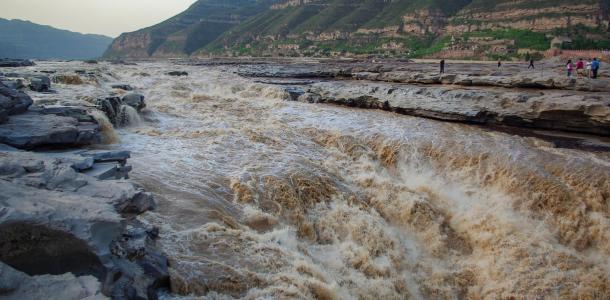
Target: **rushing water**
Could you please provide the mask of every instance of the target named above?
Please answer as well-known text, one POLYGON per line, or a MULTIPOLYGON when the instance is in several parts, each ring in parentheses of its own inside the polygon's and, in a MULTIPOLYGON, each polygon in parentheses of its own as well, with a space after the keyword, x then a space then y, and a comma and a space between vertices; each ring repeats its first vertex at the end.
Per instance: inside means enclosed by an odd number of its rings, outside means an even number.
POLYGON ((148 110, 139 126, 120 130, 118 146, 132 151, 133 179, 157 196, 158 210, 144 216, 144 220, 161 228, 160 246, 170 258, 171 298, 184 296, 218 299, 232 298, 407 299, 433 299, 526 297, 599 299, 607 297, 610 286, 610 155, 555 148, 547 142, 461 125, 397 115, 391 113, 284 101, 289 97, 280 87, 262 84, 236 76, 231 67, 194 67, 152 63, 135 66, 106 66, 114 80, 131 84, 146 96, 148 110), (173 68, 188 71, 189 77, 171 77, 163 74, 173 68))

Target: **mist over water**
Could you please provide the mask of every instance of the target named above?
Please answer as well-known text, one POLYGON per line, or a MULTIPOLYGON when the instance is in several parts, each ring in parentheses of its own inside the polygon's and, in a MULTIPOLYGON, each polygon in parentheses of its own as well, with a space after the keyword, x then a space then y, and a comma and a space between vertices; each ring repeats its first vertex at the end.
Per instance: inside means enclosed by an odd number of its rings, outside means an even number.
POLYGON ((610 289, 610 155, 555 148, 547 142, 472 127, 374 111, 284 101, 290 97, 280 88, 236 76, 231 67, 196 67, 149 63, 136 66, 106 66, 114 80, 130 84, 145 94, 148 109, 138 126, 121 129, 118 147, 132 150, 133 179, 155 194, 159 209, 145 216, 146 221, 161 228, 160 245, 170 260, 171 298, 182 296, 216 299, 246 298, 351 299, 497 299, 511 296, 561 298, 603 299, 610 289), (174 67, 189 72, 189 77, 171 77, 163 74, 174 67))

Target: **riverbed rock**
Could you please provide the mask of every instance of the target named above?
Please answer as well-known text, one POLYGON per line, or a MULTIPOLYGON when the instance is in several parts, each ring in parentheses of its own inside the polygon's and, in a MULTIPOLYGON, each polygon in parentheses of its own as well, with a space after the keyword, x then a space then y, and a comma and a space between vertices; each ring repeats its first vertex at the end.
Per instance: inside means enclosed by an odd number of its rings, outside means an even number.
POLYGON ((171 71, 167 73, 167 75, 174 76, 188 76, 189 74, 187 72, 183 71, 171 71))
POLYGON ((7 300, 38 299, 50 299, 50 295, 54 299, 77 300, 84 299, 95 300, 110 299, 101 293, 101 284, 98 279, 93 276, 88 275, 84 276, 76 276, 70 273, 59 275, 45 275, 29 276, 28 274, 18 271, 0 261, 0 298, 7 300))
POLYGON ((310 87, 307 94, 308 99, 315 98, 309 94, 318 95, 317 102, 322 102, 364 108, 384 109, 403 114, 449 121, 483 124, 497 124, 521 127, 568 131, 610 136, 610 95, 595 93, 577 93, 559 90, 541 92, 531 91, 513 91, 509 92, 492 88, 464 88, 453 86, 401 85, 373 82, 335 81, 317 83, 310 87))
POLYGON ((0 82, 10 89, 15 89, 19 90, 25 88, 26 86, 23 80, 21 79, 13 79, 3 78, 5 79, 0 79, 0 82))
POLYGON ((0 143, 4 143, 17 148, 24 149, 33 149, 41 147, 70 147, 98 143, 101 141, 99 124, 89 122, 80 122, 74 118, 49 114, 47 115, 32 111, 22 114, 10 116, 6 122, 0 125, 0 143))
POLYGON ((143 95, 135 93, 125 95, 122 99, 123 103, 132 107, 139 111, 145 108, 146 107, 145 98, 143 95))
POLYGON ((30 108, 30 111, 36 112, 47 115, 54 115, 66 117, 71 117, 76 119, 80 122, 84 122, 95 123, 96 121, 89 113, 88 109, 84 107, 80 106, 73 106, 51 105, 37 106, 30 108))
MULTIPOLYGON (((99 296, 103 294, 114 299, 156 299, 156 289, 168 283, 167 261, 154 245, 159 230, 140 222, 133 216, 154 207, 151 196, 127 181, 117 180, 102 181, 77 171, 73 166, 75 157, 64 158, 59 154, 51 155, 21 151, 0 151, 0 242, 0 261, 11 268, 0 266, 0 297, 12 297, 17 299, 32 292, 27 288, 28 293, 22 290, 41 277, 61 280, 66 288, 73 284, 87 282, 89 294, 99 296)), ((52 291, 53 286, 42 285, 40 289, 52 291)))
POLYGON ((51 81, 49 77, 41 75, 37 75, 29 78, 30 82, 29 86, 32 91, 41 92, 48 92, 51 88, 51 81))
POLYGON ((32 104, 33 100, 26 94, 17 90, 10 88, 0 82, 0 124, 7 120, 8 116, 16 114, 25 112, 32 104))

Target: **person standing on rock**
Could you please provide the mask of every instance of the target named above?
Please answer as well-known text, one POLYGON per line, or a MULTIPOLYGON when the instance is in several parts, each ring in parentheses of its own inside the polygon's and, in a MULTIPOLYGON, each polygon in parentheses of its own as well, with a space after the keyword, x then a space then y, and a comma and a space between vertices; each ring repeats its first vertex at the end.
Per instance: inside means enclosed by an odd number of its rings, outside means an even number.
POLYGON ((530 59, 530 60, 529 64, 528 69, 535 69, 534 60, 535 59, 530 59))
POLYGON ((501 60, 498 60, 497 64, 497 68, 500 69, 502 67, 502 63, 501 60))
POLYGON ((588 60, 586 64, 586 74, 587 78, 591 78, 592 74, 591 69, 592 64, 591 60, 588 60))
POLYGON ((573 69, 574 71, 574 66, 572 62, 572 60, 568 60, 567 65, 566 63, 567 73, 568 78, 570 78, 572 77, 573 69))
POLYGON ((594 58, 591 66, 592 74, 592 78, 595 79, 598 77, 598 73, 600 65, 600 63, 598 59, 596 58, 594 58))
POLYGON ((445 61, 443 58, 440 62, 440 73, 443 74, 445 73, 445 61))
POLYGON ((577 75, 578 78, 583 77, 585 76, 584 71, 584 66, 585 68, 584 62, 582 58, 580 58, 576 65, 577 75))

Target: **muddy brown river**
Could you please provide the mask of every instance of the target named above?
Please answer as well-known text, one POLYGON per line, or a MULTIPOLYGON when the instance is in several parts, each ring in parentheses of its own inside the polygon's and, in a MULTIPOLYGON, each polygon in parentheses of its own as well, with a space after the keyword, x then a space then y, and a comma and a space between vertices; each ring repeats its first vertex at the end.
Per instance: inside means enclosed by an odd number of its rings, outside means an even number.
MULTIPOLYGON (((389 112, 285 101, 290 97, 282 87, 237 76, 231 66, 178 66, 165 63, 142 63, 135 66, 107 65, 107 72, 115 77, 89 89, 88 93, 106 89, 111 80, 130 84, 146 96, 147 111, 139 124, 117 131, 119 141, 109 147, 132 150, 133 179, 155 195, 159 208, 144 215, 144 221, 160 227, 160 246, 170 260, 171 289, 163 294, 164 299, 480 299, 525 298, 604 299, 610 292, 610 160, 609 152, 558 148, 546 140, 487 130, 483 128, 394 114, 389 112), (189 72, 189 77, 170 77, 164 73, 177 68, 189 72)), ((64 93, 77 93, 76 87, 59 87, 64 93)))

